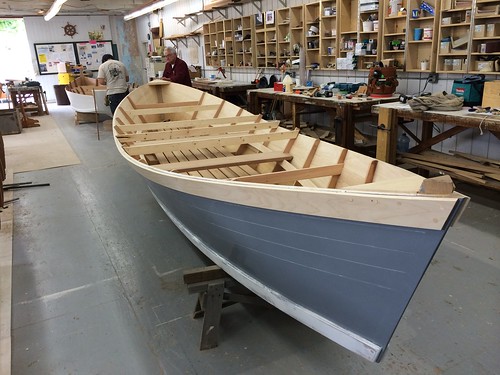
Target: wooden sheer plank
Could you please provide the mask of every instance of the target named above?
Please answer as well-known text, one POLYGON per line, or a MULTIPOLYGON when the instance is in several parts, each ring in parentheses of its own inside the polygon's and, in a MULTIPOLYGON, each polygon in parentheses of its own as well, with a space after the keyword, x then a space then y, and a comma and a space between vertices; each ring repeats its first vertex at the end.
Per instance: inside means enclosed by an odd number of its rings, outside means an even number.
POLYGON ((172 129, 147 133, 120 134, 115 135, 120 142, 144 141, 161 140, 184 138, 196 136, 203 136, 225 134, 232 132, 246 132, 258 130, 268 130, 277 128, 279 125, 279 121, 272 121, 274 122, 256 123, 247 123, 241 124, 194 128, 192 129, 182 129, 180 130, 172 129))
POLYGON ((137 116, 145 115, 164 114, 171 113, 188 112, 199 111, 218 110, 221 106, 216 104, 214 105, 196 105, 177 107, 163 107, 153 108, 133 109, 129 111, 130 114, 137 116))
POLYGON ((251 182, 273 184, 280 184, 294 182, 299 180, 303 180, 334 175, 340 175, 343 168, 343 164, 334 164, 336 165, 331 165, 286 171, 274 172, 251 176, 241 177, 234 179, 236 181, 251 182))
POLYGON ((264 153, 245 155, 229 156, 218 158, 206 159, 187 162, 182 162, 165 165, 159 165, 158 168, 171 171, 182 172, 205 169, 230 167, 231 166, 235 166, 247 164, 273 162, 285 160, 290 160, 294 157, 290 154, 286 154, 279 152, 272 152, 270 153, 264 153))
POLYGON ((295 138, 298 134, 298 130, 291 131, 259 134, 241 135, 222 135, 218 137, 195 137, 187 139, 176 140, 168 140, 160 142, 153 141, 145 144, 139 144, 123 148, 130 156, 145 154, 178 150, 182 150, 233 145, 258 142, 267 142, 277 140, 282 140, 295 138))
POLYGON ((255 115, 235 117, 224 117, 213 119, 180 120, 179 121, 140 123, 135 123, 131 117, 126 115, 126 113, 122 112, 130 123, 117 126, 124 132, 141 131, 160 130, 202 127, 216 125, 233 124, 249 122, 257 123, 260 118, 260 115, 255 115))

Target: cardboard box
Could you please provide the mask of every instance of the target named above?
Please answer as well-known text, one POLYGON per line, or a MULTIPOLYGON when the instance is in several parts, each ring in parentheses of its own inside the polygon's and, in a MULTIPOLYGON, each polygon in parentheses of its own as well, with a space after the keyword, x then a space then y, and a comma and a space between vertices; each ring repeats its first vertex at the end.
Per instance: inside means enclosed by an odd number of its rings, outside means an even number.
POLYGON ((454 71, 458 71, 462 70, 462 59, 452 59, 452 70, 454 71))
POLYGON ((482 24, 479 24, 474 26, 474 38, 478 38, 485 37, 486 33, 486 25, 482 24))
POLYGON ((494 66, 494 61, 476 61, 475 64, 475 69, 476 71, 485 72, 491 72, 495 71, 494 66))
POLYGON ((443 67, 445 71, 452 71, 453 69, 453 59, 444 59, 444 65, 443 67))
POLYGON ((500 23, 495 23, 491 24, 487 24, 486 27, 486 36, 489 37, 493 37, 500 36, 500 23))
POLYGON ((498 81, 493 81, 485 82, 484 87, 482 102, 482 106, 485 107, 500 108, 500 80, 496 80, 498 81))
POLYGON ((448 41, 441 41, 440 44, 440 54, 449 54, 450 52, 450 42, 448 41))

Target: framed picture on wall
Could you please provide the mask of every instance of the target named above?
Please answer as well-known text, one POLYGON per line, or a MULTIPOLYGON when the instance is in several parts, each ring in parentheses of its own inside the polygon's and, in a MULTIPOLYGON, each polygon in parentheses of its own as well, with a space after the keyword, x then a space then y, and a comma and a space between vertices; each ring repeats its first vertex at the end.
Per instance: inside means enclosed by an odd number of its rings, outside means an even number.
POLYGON ((74 65, 77 65, 77 58, 74 43, 51 43, 43 44, 35 43, 34 46, 38 65, 39 75, 58 74, 58 64, 61 62, 68 62, 74 65))
POLYGON ((262 26, 264 23, 263 17, 263 13, 258 13, 256 14, 255 15, 255 26, 262 26))
POLYGON ((275 12, 273 11, 268 11, 264 14, 266 14, 266 18, 265 21, 266 25, 274 24, 275 22, 275 12))

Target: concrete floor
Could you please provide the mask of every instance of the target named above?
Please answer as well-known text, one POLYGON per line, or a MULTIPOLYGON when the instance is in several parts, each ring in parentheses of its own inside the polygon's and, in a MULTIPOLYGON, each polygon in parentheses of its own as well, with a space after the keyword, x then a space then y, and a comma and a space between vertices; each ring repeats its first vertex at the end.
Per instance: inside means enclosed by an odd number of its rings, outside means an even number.
POLYGON ((380 364, 370 363, 333 343, 277 310, 262 307, 234 305, 224 310, 221 323, 220 347, 206 351, 198 351, 202 322, 191 318, 196 296, 188 294, 182 280, 182 271, 208 263, 174 226, 156 203, 139 176, 125 165, 114 146, 110 130, 105 130, 97 142, 94 124, 73 125, 73 114, 69 107, 50 105, 51 113, 81 160, 81 165, 17 174, 14 181, 48 182, 51 186, 16 191, 20 201, 16 203, 13 248, 13 342, 12 373, 17 374, 372 374, 500 374, 499 286, 500 282, 500 194, 462 184, 458 185, 459 190, 471 196, 472 201, 459 223, 450 230, 397 328, 386 356, 380 364))

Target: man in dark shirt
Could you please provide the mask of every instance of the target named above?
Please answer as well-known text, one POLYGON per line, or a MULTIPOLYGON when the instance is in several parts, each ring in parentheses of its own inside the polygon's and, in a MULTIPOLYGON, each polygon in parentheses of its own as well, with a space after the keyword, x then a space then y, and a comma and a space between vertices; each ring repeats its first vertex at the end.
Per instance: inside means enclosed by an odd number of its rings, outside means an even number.
POLYGON ((162 79, 170 81, 188 86, 192 86, 189 70, 187 65, 184 61, 177 57, 176 50, 172 47, 167 47, 165 50, 165 56, 167 60, 164 70, 162 79))

